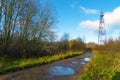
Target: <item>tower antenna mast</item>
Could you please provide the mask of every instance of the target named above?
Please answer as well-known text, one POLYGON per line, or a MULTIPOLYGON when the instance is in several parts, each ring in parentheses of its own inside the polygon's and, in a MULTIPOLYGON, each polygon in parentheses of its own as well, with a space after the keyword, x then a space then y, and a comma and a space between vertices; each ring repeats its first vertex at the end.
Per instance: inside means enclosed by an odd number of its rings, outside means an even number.
POLYGON ((101 11, 100 15, 99 28, 98 37, 98 41, 99 45, 101 45, 105 43, 106 39, 106 32, 104 19, 104 14, 102 10, 101 11))

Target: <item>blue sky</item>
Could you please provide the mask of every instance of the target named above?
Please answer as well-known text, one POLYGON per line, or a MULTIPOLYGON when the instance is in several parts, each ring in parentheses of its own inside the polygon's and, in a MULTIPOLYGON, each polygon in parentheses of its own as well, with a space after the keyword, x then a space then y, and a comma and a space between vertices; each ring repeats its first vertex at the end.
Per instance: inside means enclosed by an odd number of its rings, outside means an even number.
POLYGON ((57 12, 58 18, 58 23, 56 24, 57 30, 57 31, 59 38, 65 33, 69 33, 70 37, 70 39, 73 39, 79 36, 79 37, 83 38, 81 37, 85 36, 85 42, 96 42, 97 44, 98 38, 98 34, 99 20, 100 10, 102 9, 105 15, 105 25, 107 33, 107 38, 112 37, 112 38, 116 38, 119 34, 120 30, 120 0, 50 0, 53 5, 54 5, 57 12))

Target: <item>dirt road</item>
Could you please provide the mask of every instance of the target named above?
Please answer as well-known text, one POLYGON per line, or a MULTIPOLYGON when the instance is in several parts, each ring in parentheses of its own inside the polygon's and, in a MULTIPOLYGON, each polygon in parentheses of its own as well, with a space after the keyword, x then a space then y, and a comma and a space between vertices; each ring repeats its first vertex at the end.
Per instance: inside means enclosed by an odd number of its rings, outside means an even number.
POLYGON ((13 73, 7 74, 0 76, 0 80, 77 80, 82 72, 83 72, 83 68, 84 68, 86 63, 89 62, 90 58, 93 54, 90 52, 86 52, 85 54, 75 57, 59 61, 55 62, 54 63, 45 65, 32 68, 19 71, 13 73))

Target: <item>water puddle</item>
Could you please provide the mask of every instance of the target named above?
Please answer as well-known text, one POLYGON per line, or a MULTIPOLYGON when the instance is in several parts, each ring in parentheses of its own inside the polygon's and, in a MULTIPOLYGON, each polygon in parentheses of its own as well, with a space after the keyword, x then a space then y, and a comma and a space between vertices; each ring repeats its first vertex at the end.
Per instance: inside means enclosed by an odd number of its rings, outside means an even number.
POLYGON ((86 62, 89 62, 91 58, 83 58, 80 63, 81 64, 86 64, 86 62))
POLYGON ((79 62, 73 61, 72 60, 72 64, 77 64, 79 62))
POLYGON ((86 62, 82 62, 79 64, 86 64, 86 62))
POLYGON ((84 61, 88 62, 88 60, 89 62, 91 58, 84 58, 84 61))
POLYGON ((75 72, 72 68, 61 66, 55 66, 51 68, 49 72, 49 73, 51 77, 56 76, 62 76, 71 75, 75 74, 75 72))

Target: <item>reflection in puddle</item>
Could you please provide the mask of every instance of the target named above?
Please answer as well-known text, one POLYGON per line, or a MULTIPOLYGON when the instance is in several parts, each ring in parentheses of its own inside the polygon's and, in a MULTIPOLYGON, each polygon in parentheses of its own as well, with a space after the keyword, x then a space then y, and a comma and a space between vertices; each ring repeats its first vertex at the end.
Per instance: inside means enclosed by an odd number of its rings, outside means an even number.
POLYGON ((79 62, 73 61, 72 60, 72 64, 77 64, 79 62))
POLYGON ((84 61, 88 61, 86 62, 90 61, 91 58, 84 58, 84 61))
POLYGON ((81 64, 86 64, 86 62, 81 62, 81 64))
POLYGON ((55 66, 51 68, 49 72, 51 76, 63 76, 68 75, 72 75, 76 72, 74 70, 68 67, 60 66, 55 66))
POLYGON ((81 62, 79 63, 82 64, 86 64, 86 62, 89 62, 91 58, 83 58, 81 62))

